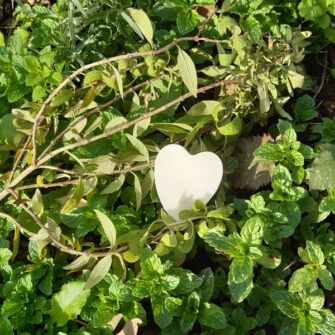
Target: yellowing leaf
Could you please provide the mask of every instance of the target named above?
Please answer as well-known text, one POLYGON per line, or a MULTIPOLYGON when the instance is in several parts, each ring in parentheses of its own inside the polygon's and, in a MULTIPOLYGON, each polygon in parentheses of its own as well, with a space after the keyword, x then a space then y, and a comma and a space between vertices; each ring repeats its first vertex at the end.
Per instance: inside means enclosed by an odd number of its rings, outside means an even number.
POLYGON ((32 199, 32 209, 35 214, 39 216, 42 215, 44 207, 43 204, 43 200, 42 195, 39 189, 37 188, 34 195, 32 199))
POLYGON ((110 247, 112 248, 115 244, 116 238, 116 231, 113 223, 110 218, 100 211, 96 209, 94 210, 99 220, 110 243, 110 247))
POLYGON ((99 283, 107 274, 108 273, 112 263, 112 255, 108 255, 104 257, 94 266, 94 267, 91 273, 88 278, 84 288, 85 290, 93 287, 99 283))
POLYGON ((13 241, 13 251, 11 261, 15 261, 14 260, 19 250, 20 238, 20 231, 18 227, 16 225, 13 241))
POLYGON ((128 8, 128 11, 133 20, 141 32, 150 44, 152 47, 153 45, 153 28, 150 20, 146 13, 142 10, 140 9, 128 8))
POLYGON ((184 50, 180 49, 179 50, 177 61, 179 72, 180 70, 181 77, 185 85, 188 89, 191 94, 195 97, 197 97, 197 75, 195 66, 191 58, 184 50))
POLYGON ((84 188, 81 180, 80 181, 75 189, 73 193, 70 197, 66 202, 63 207, 60 213, 63 214, 67 213, 68 212, 77 207, 83 195, 84 188))
POLYGON ((123 99, 123 85, 122 78, 118 70, 112 65, 111 66, 114 72, 117 82, 119 90, 120 95, 123 99))
POLYGON ((36 179, 36 184, 37 182, 38 186, 44 188, 48 186, 45 184, 44 185, 43 178, 41 175, 38 175, 36 179))

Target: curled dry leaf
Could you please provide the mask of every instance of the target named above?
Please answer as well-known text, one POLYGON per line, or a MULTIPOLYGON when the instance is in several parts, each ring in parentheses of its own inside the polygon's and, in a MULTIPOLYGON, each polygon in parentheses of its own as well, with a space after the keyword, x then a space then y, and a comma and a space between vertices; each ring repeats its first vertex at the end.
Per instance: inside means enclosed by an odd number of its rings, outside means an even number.
POLYGON ((254 136, 250 138, 241 138, 237 143, 234 154, 238 161, 238 167, 232 177, 233 185, 237 188, 245 188, 255 190, 270 183, 271 179, 271 175, 275 167, 274 162, 262 160, 254 157, 253 153, 259 146, 268 142, 273 142, 273 138, 269 135, 265 134, 262 136, 254 136))

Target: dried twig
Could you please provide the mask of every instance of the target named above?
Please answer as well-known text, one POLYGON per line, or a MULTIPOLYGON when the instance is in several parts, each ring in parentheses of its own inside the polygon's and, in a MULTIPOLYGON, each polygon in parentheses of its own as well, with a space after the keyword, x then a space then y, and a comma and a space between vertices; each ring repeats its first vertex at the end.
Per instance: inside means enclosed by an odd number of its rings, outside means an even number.
POLYGON ((300 260, 294 260, 291 262, 278 273, 267 281, 267 284, 270 284, 271 283, 276 279, 283 273, 296 263, 300 260))
POLYGON ((314 94, 313 99, 315 100, 317 96, 318 96, 322 89, 323 88, 326 76, 326 72, 328 63, 328 53, 326 52, 325 56, 325 60, 323 70, 321 81, 320 85, 316 93, 314 94))

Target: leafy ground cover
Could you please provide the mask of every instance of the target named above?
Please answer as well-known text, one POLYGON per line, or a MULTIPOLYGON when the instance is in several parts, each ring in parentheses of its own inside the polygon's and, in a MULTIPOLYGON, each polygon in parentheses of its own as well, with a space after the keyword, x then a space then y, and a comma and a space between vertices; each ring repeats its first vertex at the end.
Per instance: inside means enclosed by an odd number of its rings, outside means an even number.
POLYGON ((143 334, 258 335, 335 334, 334 298, 335 252, 334 238, 335 190, 335 143, 334 98, 331 94, 335 67, 334 40, 335 9, 333 1, 277 0, 232 1, 200 0, 98 0, 59 0, 43 5, 38 2, 27 3, 17 0, 12 7, 0 0, 1 8, 10 26, 1 27, 0 42, 0 334, 72 335, 143 334), (207 205, 197 200, 191 208, 180 213, 180 222, 164 213, 155 189, 153 169, 155 158, 160 149, 170 143, 178 143, 194 154, 204 151, 215 152, 223 162, 224 176, 217 193, 207 205))

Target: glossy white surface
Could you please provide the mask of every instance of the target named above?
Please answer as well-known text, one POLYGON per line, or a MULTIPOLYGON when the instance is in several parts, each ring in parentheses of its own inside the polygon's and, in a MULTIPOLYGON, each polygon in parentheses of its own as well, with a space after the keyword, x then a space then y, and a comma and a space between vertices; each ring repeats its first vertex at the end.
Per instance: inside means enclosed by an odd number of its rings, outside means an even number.
POLYGON ((171 144, 164 147, 158 154, 155 161, 154 174, 156 187, 158 195, 163 207, 167 213, 175 219, 179 221, 179 211, 187 209, 191 209, 195 200, 200 200, 206 204, 217 191, 223 175, 223 168, 222 163, 218 156, 211 152, 204 152, 194 155, 189 154, 181 145, 171 144))

